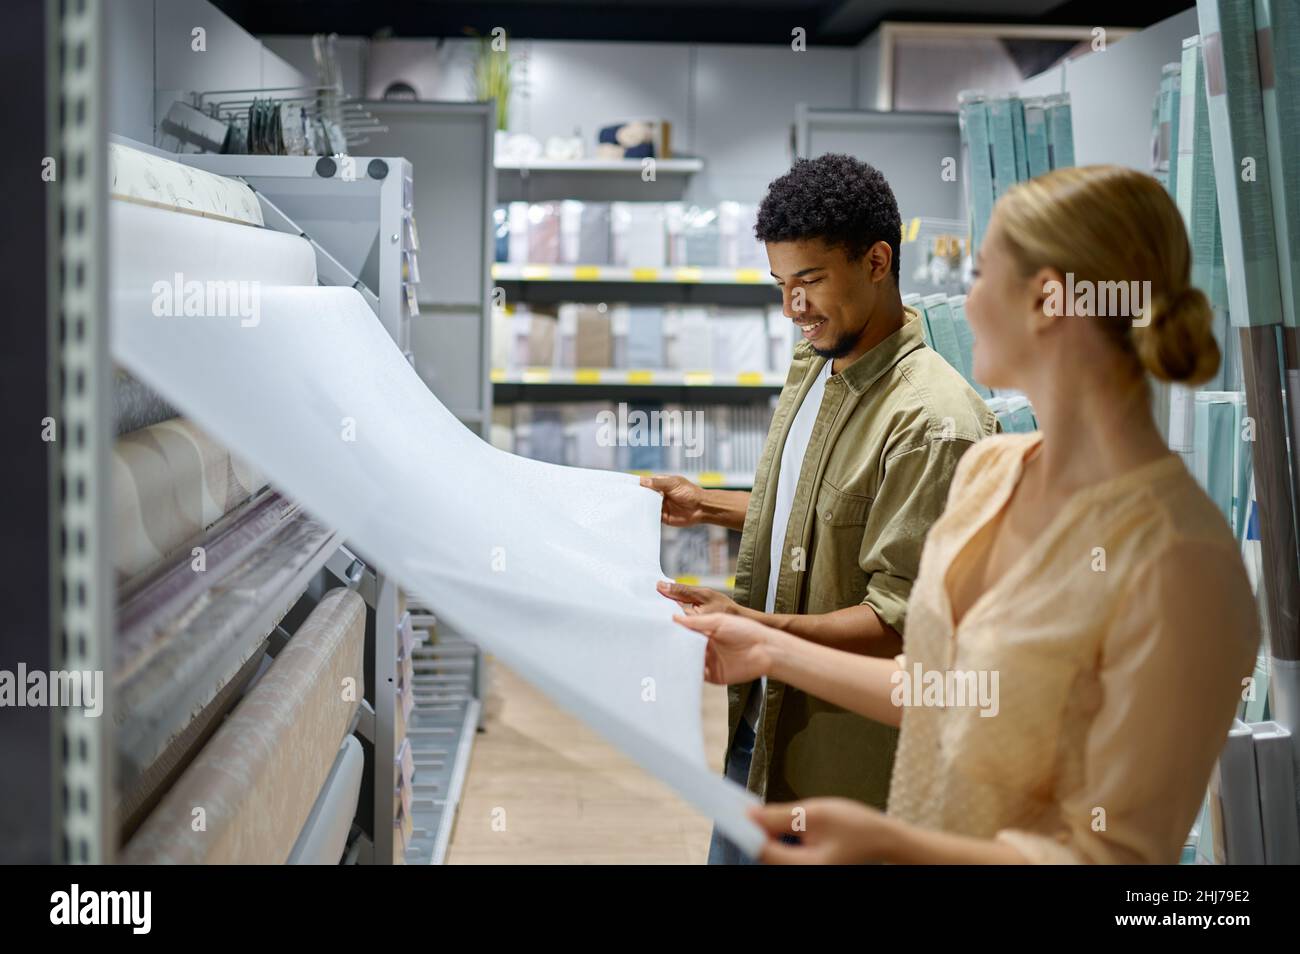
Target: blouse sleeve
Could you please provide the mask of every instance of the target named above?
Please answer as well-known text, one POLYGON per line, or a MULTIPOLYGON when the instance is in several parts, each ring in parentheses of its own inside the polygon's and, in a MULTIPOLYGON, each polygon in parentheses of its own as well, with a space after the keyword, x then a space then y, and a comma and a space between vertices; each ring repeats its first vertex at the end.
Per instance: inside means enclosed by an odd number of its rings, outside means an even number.
POLYGON ((1082 786, 1061 796, 1062 830, 1050 834, 1004 829, 995 838, 1018 849, 1033 863, 1175 863, 1203 799, 1208 781, 1242 696, 1243 680, 1252 673, 1260 639, 1254 599, 1236 550, 1227 545, 1187 540, 1168 545, 1134 577, 1107 633, 1099 656, 1101 701, 1086 738, 1082 786))

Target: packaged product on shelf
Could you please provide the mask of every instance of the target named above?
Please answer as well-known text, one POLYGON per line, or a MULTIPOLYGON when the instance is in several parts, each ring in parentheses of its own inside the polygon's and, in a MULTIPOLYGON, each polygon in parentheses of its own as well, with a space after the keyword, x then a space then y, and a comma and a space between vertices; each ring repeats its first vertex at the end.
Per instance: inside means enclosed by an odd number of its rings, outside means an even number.
MULTIPOLYGON (((993 180, 994 174, 990 142, 989 107, 985 97, 979 90, 966 90, 959 93, 959 124, 965 159, 965 180, 967 184, 967 204, 971 211, 971 254, 975 253, 989 222, 995 197, 993 180)), ((1050 126, 1047 132, 1050 167, 1050 126)))
POLYGON ((509 203, 507 216, 508 228, 508 261, 513 264, 526 264, 529 260, 529 246, 528 235, 529 215, 530 203, 519 201, 509 203))
POLYGON ((710 565, 708 527, 703 525, 688 527, 664 527, 662 533, 661 565, 666 575, 671 577, 700 576, 708 575, 710 565))
POLYGON ((558 306, 554 365, 558 368, 566 368, 571 369, 576 367, 576 355, 577 317, 581 304, 566 302, 558 306))
POLYGON ((564 463, 573 466, 597 469, 613 469, 617 462, 617 449, 616 434, 609 431, 608 420, 617 416, 613 404, 609 402, 584 402, 566 405, 564 410, 565 430, 565 452, 564 463))
POLYGON ((1192 252, 1192 282, 1208 296, 1214 308, 1222 310, 1227 308, 1226 281, 1223 264, 1222 244, 1204 73, 1204 65, 1199 35, 1183 40, 1180 76, 1178 159, 1176 167, 1175 197, 1184 219, 1192 252))
POLYGON ((1049 147, 1052 169, 1071 167, 1075 165, 1070 94, 1062 93, 1046 97, 1044 101, 1047 114, 1047 122, 1049 138, 1049 147))
POLYGON ((657 305, 632 305, 627 308, 628 317, 626 346, 626 368, 656 369, 665 367, 665 346, 664 307, 657 305))
POLYGON ((521 456, 556 464, 564 464, 565 446, 564 420, 561 406, 541 403, 526 403, 515 406, 515 452, 521 456))
POLYGON ((768 350, 763 312, 740 309, 719 310, 712 320, 712 366, 716 371, 731 372, 762 372, 768 369, 768 350))
POLYGON ((519 304, 514 307, 511 317, 510 349, 508 362, 505 366, 512 369, 522 368, 529 364, 529 354, 532 329, 532 311, 527 305, 519 304))
POLYGON ((612 345, 612 354, 610 368, 627 368, 628 335, 630 323, 630 315, 629 306, 625 304, 613 304, 608 306, 608 313, 610 317, 610 322, 612 345))
POLYGON ((529 208, 528 225, 528 258, 530 262, 540 264, 558 264, 560 260, 560 203, 556 202, 533 203, 529 208))
POLYGON ((783 374, 788 370, 794 348, 797 343, 795 335, 795 324, 784 314, 783 305, 775 304, 767 307, 768 338, 770 358, 769 367, 772 371, 783 374))
POLYGON ((577 262, 581 264, 596 265, 607 265, 612 263, 611 250, 611 208, 609 202, 584 202, 581 209, 577 262))
POLYGON ((627 449, 626 464, 623 469, 662 472, 666 469, 663 455, 662 436, 658 427, 663 408, 659 403, 640 403, 629 406, 627 416, 620 416, 619 445, 627 449), (635 432, 629 432, 629 425, 635 425, 635 432))
POLYGON ((666 264, 670 266, 679 267, 687 264, 682 239, 682 231, 688 206, 681 202, 667 202, 663 204, 664 210, 666 253, 666 264))
POLYGON ((743 269, 756 268, 766 271, 768 266, 765 246, 756 239, 754 232, 757 216, 757 205, 724 200, 718 207, 718 224, 720 239, 720 262, 721 267, 743 269))
POLYGON ((509 238, 510 234, 509 221, 509 206, 499 205, 493 210, 494 262, 504 263, 510 261, 509 250, 509 238))
POLYGON ((966 295, 949 297, 949 307, 952 318, 952 322, 962 363, 963 373, 967 381, 981 397, 987 398, 992 395, 992 391, 974 378, 973 353, 973 334, 965 314, 966 295))
POLYGON ((574 366, 581 368, 607 368, 612 366, 612 350, 611 320, 604 306, 583 305, 578 307, 576 318, 576 340, 574 366))
POLYGON ((1284 324, 1289 327, 1300 326, 1300 188, 1295 181, 1296 170, 1300 169, 1300 87, 1300 10, 1294 2, 1256 0, 1256 35, 1260 50, 1261 71, 1267 62, 1272 81, 1262 85, 1264 122, 1270 167, 1274 172, 1270 180, 1279 269, 1284 324))
POLYGON ((1033 178, 1050 171, 1050 165, 1045 111, 1042 99, 1037 97, 1024 99, 1024 132, 1028 177, 1033 178))
POLYGON ((505 305, 494 305, 491 310, 491 344, 492 352, 491 367, 498 369, 507 369, 513 366, 514 325, 513 316, 505 305))
POLYGON ((712 332, 708 309, 700 306, 681 306, 676 309, 676 335, 669 343, 670 367, 680 370, 703 370, 712 368, 712 332))
POLYGON ((720 237, 717 208, 671 203, 666 206, 666 222, 669 246, 669 263, 676 266, 702 267, 716 267, 720 265, 720 237))
POLYGON ((1023 100, 1015 97, 1011 103, 1012 135, 1015 160, 1016 177, 1017 181, 1023 181, 1029 178, 1025 137, 1025 112, 1023 100))
POLYGON ((611 202, 612 259, 614 265, 632 268, 663 268, 666 263, 665 217, 663 203, 639 202, 611 202))
POLYGON ((601 128, 597 135, 597 157, 609 159, 631 159, 652 157, 671 158, 671 126, 667 120, 650 119, 646 120, 633 120, 601 128))
POLYGON ((1219 507, 1228 523, 1239 536, 1245 528, 1246 495, 1248 491, 1251 468, 1249 444, 1239 438, 1245 409, 1244 394, 1240 392, 1201 391, 1196 393, 1193 417, 1193 451, 1190 469, 1204 490, 1219 507))
POLYGON ((557 317, 556 312, 543 310, 533 305, 529 310, 529 315, 526 360, 524 364, 534 367, 552 367, 556 359, 557 317))
POLYGON ((988 406, 997 416, 1004 432, 1013 433, 1028 433, 1037 429, 1037 423, 1027 398, 1017 394, 995 396, 985 400, 988 406))
POLYGON ((956 331, 953 324, 949 305, 948 296, 941 293, 924 297, 923 303, 932 346, 954 369, 965 374, 956 331))
POLYGON ((1002 96, 991 98, 988 102, 988 119, 992 153, 994 192, 995 197, 1001 197, 1017 180, 1014 140, 1014 126, 1012 117, 1014 97, 1002 96))
POLYGON ((659 423, 659 439, 662 446, 663 467, 668 471, 674 473, 698 469, 698 456, 692 455, 689 459, 684 452, 687 442, 694 444, 698 437, 694 420, 686 422, 683 416, 691 410, 675 403, 668 403, 663 406, 659 423))
POLYGON ((577 200, 565 200, 560 203, 560 244, 559 263, 564 264, 585 264, 580 257, 581 247, 581 230, 582 216, 585 203, 577 200))

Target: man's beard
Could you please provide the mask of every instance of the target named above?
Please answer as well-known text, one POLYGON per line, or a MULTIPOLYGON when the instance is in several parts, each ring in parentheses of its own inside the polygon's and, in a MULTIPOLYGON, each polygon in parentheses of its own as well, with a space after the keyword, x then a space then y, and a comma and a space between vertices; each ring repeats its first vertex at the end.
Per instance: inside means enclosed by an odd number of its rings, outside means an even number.
POLYGON ((830 348, 823 349, 810 345, 815 354, 821 357, 832 360, 847 356, 857 344, 861 333, 857 334, 845 333, 835 340, 830 348))

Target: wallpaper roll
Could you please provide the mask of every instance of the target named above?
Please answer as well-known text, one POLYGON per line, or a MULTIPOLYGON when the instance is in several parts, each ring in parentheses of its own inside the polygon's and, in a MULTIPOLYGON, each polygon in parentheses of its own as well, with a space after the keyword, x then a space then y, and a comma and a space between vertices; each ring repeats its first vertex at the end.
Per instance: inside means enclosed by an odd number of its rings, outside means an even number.
MULTIPOLYGON (((156 318, 149 308, 151 278, 184 258, 198 279, 231 274, 231 258, 212 250, 206 264, 163 224, 120 213, 138 211, 115 201, 110 207, 112 337, 115 359, 238 455, 263 471, 280 490, 335 528, 446 620, 598 731, 707 815, 747 852, 758 853, 764 836, 744 814, 753 797, 707 767, 700 724, 704 638, 671 622, 676 607, 654 590, 660 578, 660 497, 627 474, 570 468, 524 459, 493 448, 461 424, 431 393, 353 288, 263 287, 260 323, 247 328, 236 318, 156 318), (143 242, 139 227, 154 229, 143 242)), ((285 246, 265 249, 256 269, 292 272, 295 251, 285 246)))
POLYGON ((174 409, 149 389, 121 369, 115 369, 113 391, 115 434, 122 435, 178 416, 174 409))
POLYGON ((326 594, 264 675, 207 744, 125 848, 121 861, 130 864, 280 864, 287 860, 333 766, 356 709, 364 679, 363 659, 366 604, 356 592, 341 587, 326 594), (200 817, 203 830, 194 830, 200 817))
POLYGON ((113 198, 209 217, 259 226, 264 224, 260 203, 250 188, 242 183, 116 143, 110 143, 108 153, 110 172, 110 191, 113 198))
POLYGON ((310 831, 304 830, 287 861, 291 864, 336 865, 343 854, 352 822, 355 815, 364 773, 364 756, 362 747, 355 735, 347 735, 343 742, 322 792, 307 822, 311 827, 310 831))
POLYGON ((256 327, 256 315, 240 313, 252 311, 263 287, 271 285, 315 285, 317 281, 315 254, 309 242, 297 237, 267 229, 183 214, 123 201, 111 202, 111 215, 126 245, 112 250, 116 261, 131 260, 133 288, 147 292, 145 317, 202 319, 226 316, 237 317, 245 331, 256 327), (236 282, 233 295, 226 283, 236 282), (160 257, 155 251, 166 248, 166 254, 160 257))
POLYGON ((235 458, 192 423, 179 417, 120 436, 114 445, 112 467, 113 519, 116 570, 120 579, 128 579, 152 565, 242 503, 267 483, 258 472, 235 458))

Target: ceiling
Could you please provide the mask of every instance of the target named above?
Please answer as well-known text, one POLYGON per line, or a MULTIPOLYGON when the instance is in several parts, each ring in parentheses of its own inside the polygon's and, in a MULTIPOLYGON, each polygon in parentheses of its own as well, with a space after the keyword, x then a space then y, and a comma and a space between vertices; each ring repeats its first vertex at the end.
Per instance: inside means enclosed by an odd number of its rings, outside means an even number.
POLYGON ((468 30, 486 34, 499 25, 515 38, 590 40, 626 40, 725 43, 789 43, 793 27, 804 27, 808 44, 856 44, 883 20, 978 22, 1145 27, 1192 5, 1192 0, 1020 0, 513 0, 509 2, 449 0, 212 0, 216 5, 252 34, 309 34, 329 31, 346 36, 391 35, 401 37, 463 36, 468 30))

